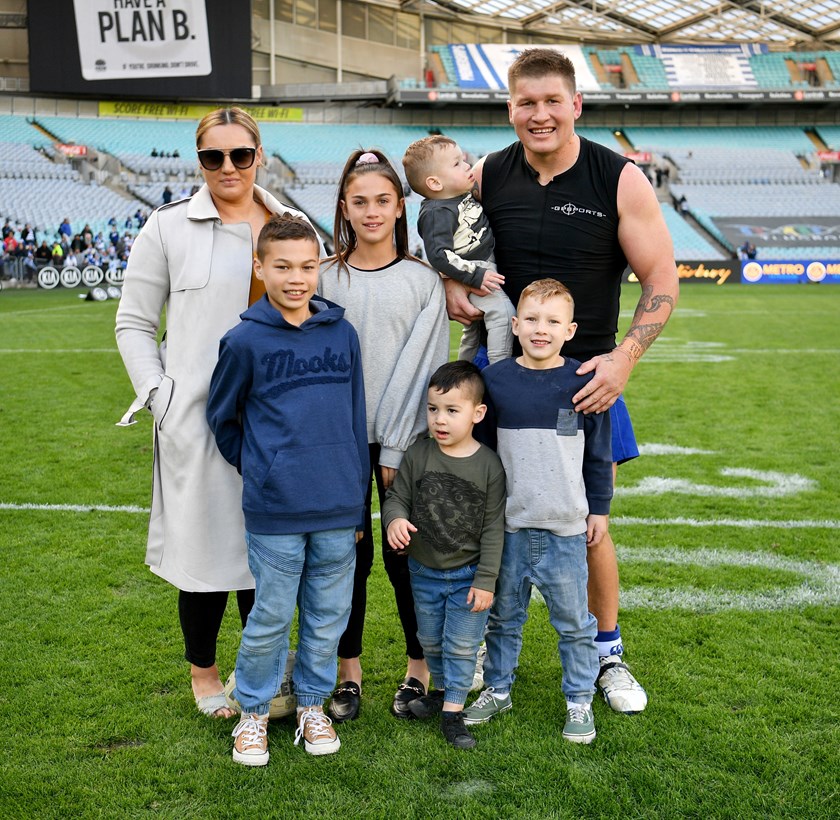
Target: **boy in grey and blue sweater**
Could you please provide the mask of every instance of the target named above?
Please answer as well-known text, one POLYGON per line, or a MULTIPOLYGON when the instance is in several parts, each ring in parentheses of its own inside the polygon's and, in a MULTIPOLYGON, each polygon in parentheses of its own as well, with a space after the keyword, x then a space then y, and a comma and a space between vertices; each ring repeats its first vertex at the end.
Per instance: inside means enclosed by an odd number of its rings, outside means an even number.
POLYGON ((532 584, 544 595, 551 622, 558 634, 566 712, 563 739, 588 744, 596 737, 591 705, 599 663, 595 640, 598 624, 588 609, 586 546, 600 541, 606 531, 613 486, 609 414, 580 414, 574 410, 572 398, 593 375, 576 376, 580 362, 560 355, 561 348, 575 333, 572 298, 565 286, 550 278, 530 284, 522 293, 512 328, 522 347, 522 355, 485 368, 488 439, 495 444, 507 476, 504 548, 495 599, 488 622, 484 671, 485 690, 464 713, 465 725, 482 723, 512 707, 510 692, 518 663, 532 584))

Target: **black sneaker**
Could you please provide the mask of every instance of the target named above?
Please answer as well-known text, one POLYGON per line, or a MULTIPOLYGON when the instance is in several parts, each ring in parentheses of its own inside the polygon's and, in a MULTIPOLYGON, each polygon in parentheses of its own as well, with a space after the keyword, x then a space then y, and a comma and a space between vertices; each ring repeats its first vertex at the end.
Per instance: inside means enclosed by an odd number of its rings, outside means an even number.
POLYGON ((407 705, 414 717, 422 719, 433 717, 441 713, 444 700, 444 690, 434 690, 427 695, 416 698, 407 705))
POLYGON ((409 710, 409 703, 418 698, 426 695, 426 688, 418 679, 411 677, 400 684, 394 698, 391 711, 394 716, 401 719, 410 719, 414 717, 413 713, 409 710))
POLYGON ((456 748, 463 749, 470 749, 476 746, 476 741, 467 728, 464 722, 462 710, 457 712, 443 712, 441 715, 440 727, 443 734, 448 743, 456 748))
POLYGON ((360 688, 357 683, 350 681, 340 684, 333 692, 327 711, 334 724, 356 719, 359 715, 360 705, 360 688))

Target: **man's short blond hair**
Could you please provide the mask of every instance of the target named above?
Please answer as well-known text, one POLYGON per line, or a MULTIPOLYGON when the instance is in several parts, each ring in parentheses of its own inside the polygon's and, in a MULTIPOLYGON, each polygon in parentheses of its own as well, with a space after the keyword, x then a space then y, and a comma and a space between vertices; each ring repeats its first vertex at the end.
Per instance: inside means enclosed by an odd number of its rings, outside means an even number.
POLYGON ((540 79, 552 75, 559 75, 567 81, 573 95, 576 93, 576 83, 575 68, 571 60, 562 53, 554 49, 546 48, 532 48, 522 51, 508 69, 508 86, 510 93, 514 93, 516 83, 520 79, 540 79))
POLYGON ((521 294, 517 306, 517 313, 521 310, 524 300, 528 298, 532 298, 541 303, 546 301, 551 298, 558 297, 562 298, 568 302, 572 309, 572 316, 574 313, 574 300, 568 288, 556 279, 544 278, 533 282, 526 287, 521 294))
POLYGON ((408 147, 402 160, 408 182, 412 190, 427 198, 432 192, 426 186, 426 178, 434 174, 436 153, 444 147, 457 145, 456 141, 443 135, 430 135, 414 142, 408 147))

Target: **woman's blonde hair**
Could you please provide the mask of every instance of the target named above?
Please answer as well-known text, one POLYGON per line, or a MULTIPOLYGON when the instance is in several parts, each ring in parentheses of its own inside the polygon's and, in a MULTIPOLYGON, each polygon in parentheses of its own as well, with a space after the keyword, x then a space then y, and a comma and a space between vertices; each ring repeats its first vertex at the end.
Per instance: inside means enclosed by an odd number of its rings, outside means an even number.
POLYGON ((209 129, 219 125, 236 124, 246 129, 251 135, 257 148, 261 147, 261 138, 259 128, 253 117, 244 110, 237 107, 215 109, 203 117, 196 130, 196 146, 200 147, 203 136, 209 129))

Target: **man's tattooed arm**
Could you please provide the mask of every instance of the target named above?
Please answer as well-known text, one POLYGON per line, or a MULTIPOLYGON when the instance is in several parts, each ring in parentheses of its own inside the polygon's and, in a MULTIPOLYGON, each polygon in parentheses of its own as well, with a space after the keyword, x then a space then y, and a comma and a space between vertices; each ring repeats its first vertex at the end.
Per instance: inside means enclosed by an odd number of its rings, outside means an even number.
POLYGON ((675 300, 667 294, 653 294, 653 286, 644 286, 630 327, 620 345, 615 349, 624 353, 634 365, 660 334, 669 318, 674 307, 675 300), (646 321, 654 318, 659 321, 646 321))

